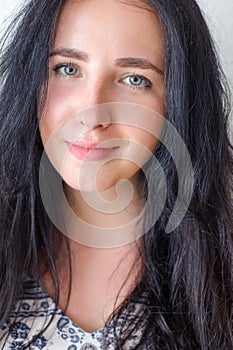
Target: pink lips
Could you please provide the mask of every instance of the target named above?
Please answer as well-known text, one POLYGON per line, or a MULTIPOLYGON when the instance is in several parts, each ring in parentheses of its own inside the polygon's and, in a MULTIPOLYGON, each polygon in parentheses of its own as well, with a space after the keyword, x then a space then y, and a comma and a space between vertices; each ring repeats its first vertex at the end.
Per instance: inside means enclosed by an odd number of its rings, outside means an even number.
POLYGON ((121 147, 112 145, 108 142, 108 143, 104 142, 103 145, 100 143, 90 143, 82 141, 77 141, 79 142, 71 143, 67 142, 69 149, 70 153, 76 158, 80 160, 84 160, 84 159, 89 161, 100 160, 106 158, 111 155, 118 149, 121 147))

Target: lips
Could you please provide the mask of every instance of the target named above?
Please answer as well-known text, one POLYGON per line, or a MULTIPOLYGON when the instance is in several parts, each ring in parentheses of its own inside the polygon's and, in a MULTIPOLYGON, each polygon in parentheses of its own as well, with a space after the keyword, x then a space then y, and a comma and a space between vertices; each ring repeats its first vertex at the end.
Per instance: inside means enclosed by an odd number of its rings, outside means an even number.
POLYGON ((69 148, 70 153, 76 158, 80 160, 84 160, 84 159, 89 161, 100 160, 108 157, 112 155, 120 148, 119 143, 119 141, 117 146, 115 141, 110 140, 97 143, 92 143, 80 140, 73 143, 66 142, 69 148))

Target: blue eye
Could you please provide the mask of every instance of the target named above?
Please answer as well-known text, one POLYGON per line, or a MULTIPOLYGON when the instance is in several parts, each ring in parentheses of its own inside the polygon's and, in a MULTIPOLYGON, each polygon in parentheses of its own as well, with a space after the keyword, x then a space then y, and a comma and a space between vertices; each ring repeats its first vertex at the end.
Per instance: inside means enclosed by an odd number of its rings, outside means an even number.
POLYGON ((123 81, 124 81, 128 80, 127 84, 129 84, 131 88, 136 89, 143 89, 147 88, 152 87, 152 83, 146 78, 140 75, 130 75, 123 79, 123 81))
POLYGON ((57 75, 70 76, 76 76, 78 72, 78 68, 75 65, 71 64, 59 64, 53 69, 56 73, 57 75))

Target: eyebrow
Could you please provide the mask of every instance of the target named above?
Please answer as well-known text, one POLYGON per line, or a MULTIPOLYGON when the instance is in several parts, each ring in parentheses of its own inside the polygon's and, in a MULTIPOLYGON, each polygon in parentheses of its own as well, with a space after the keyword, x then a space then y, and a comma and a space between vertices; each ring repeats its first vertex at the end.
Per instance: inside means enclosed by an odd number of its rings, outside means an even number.
MULTIPOLYGON (((122 68, 132 67, 144 69, 148 69, 153 70, 159 74, 162 75, 164 74, 162 70, 158 67, 148 60, 144 58, 128 57, 124 57, 126 58, 120 58, 116 59, 115 64, 118 67, 124 67, 122 68)), ((60 56, 67 57, 79 60, 86 62, 89 60, 88 56, 85 52, 74 49, 64 48, 58 48, 50 53, 50 57, 52 57, 58 55, 60 56)))

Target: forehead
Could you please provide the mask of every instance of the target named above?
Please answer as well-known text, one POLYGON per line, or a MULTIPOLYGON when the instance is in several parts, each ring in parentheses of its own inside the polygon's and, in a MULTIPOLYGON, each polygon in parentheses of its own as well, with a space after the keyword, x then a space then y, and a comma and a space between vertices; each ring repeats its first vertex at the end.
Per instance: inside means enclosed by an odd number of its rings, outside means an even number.
POLYGON ((56 33, 54 46, 57 47, 63 46, 84 49, 89 46, 90 51, 94 51, 99 50, 119 54, 119 50, 122 56, 130 50, 132 54, 138 55, 140 53, 150 51, 163 52, 163 47, 161 29, 158 17, 149 7, 141 2, 114 0, 68 0, 63 9, 60 16, 56 33))

